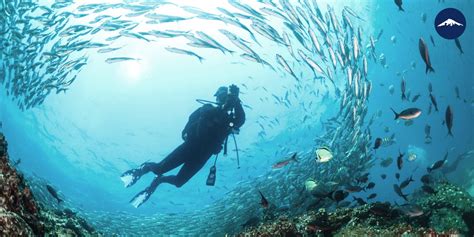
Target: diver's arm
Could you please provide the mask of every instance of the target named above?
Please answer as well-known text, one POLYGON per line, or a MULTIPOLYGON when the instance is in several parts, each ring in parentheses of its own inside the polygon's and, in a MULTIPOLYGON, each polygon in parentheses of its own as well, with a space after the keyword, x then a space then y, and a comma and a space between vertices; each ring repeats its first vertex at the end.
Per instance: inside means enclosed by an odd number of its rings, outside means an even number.
POLYGON ((186 140, 186 138, 189 128, 191 125, 193 123, 198 120, 201 112, 201 108, 199 108, 193 112, 189 117, 188 121, 184 128, 182 132, 182 139, 185 140, 186 140))
POLYGON ((239 99, 236 103, 234 108, 235 114, 234 113, 235 117, 233 123, 234 123, 234 127, 235 129, 239 129, 245 122, 245 113, 241 104, 240 100, 239 99))

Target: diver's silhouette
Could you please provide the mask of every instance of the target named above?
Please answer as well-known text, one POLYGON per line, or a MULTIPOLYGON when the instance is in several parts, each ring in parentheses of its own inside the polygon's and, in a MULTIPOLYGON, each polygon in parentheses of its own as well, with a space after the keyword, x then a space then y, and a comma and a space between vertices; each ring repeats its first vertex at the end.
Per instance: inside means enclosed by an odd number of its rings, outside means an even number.
POLYGON ((153 172, 156 176, 150 185, 144 190, 139 193, 130 201, 134 207, 138 207, 148 200, 148 199, 160 183, 169 183, 174 185, 179 188, 189 180, 204 166, 207 161, 213 154, 217 155, 222 150, 224 141, 232 133, 237 133, 245 121, 245 113, 240 102, 239 96, 239 88, 232 84, 229 88, 225 87, 220 87, 215 94, 216 98, 216 107, 210 103, 206 103, 191 114, 188 122, 182 132, 183 143, 179 146, 159 163, 149 162, 142 164, 139 168, 130 170, 122 174, 121 178, 125 185, 125 187, 129 187, 137 182, 141 176, 149 172, 153 172), (165 173, 181 165, 183 165, 177 175, 162 175, 165 173))

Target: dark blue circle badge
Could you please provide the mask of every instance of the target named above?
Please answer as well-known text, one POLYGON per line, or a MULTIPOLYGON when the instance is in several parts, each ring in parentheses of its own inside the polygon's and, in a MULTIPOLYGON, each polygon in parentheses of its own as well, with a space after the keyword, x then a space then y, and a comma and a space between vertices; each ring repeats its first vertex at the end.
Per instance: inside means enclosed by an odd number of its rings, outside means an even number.
POLYGON ((455 39, 462 35, 466 27, 466 21, 465 17, 459 10, 452 8, 446 8, 438 13, 435 19, 434 25, 436 30, 441 37, 448 39, 455 39))

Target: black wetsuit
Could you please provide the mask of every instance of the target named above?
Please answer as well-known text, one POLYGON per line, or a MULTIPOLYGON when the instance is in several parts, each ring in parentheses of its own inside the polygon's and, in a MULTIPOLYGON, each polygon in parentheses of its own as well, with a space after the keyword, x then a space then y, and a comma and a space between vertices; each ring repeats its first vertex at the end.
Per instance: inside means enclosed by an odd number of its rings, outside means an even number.
POLYGON ((235 106, 233 116, 225 110, 210 104, 205 104, 190 115, 189 120, 182 132, 182 136, 185 141, 159 163, 148 162, 142 165, 142 172, 153 172, 161 177, 153 182, 158 182, 154 186, 159 183, 169 183, 179 187, 183 185, 201 169, 213 154, 217 154, 222 150, 224 141, 231 132, 230 124, 233 124, 232 128, 237 130, 245 123, 245 113, 239 101, 235 106), (177 175, 160 176, 165 173, 181 165, 183 165, 177 175))

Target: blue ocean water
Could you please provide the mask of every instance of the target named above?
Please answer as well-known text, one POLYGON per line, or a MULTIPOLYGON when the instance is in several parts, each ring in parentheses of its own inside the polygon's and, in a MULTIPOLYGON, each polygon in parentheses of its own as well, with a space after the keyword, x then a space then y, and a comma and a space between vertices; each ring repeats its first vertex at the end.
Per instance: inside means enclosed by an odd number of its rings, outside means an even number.
MULTIPOLYGON (((133 225, 139 228, 141 217, 155 217, 160 214, 185 222, 190 213, 207 213, 197 218, 204 222, 220 216, 206 210, 219 203, 234 204, 239 211, 233 214, 237 216, 258 210, 238 206, 259 202, 258 189, 273 190, 275 197, 295 195, 288 186, 301 188, 305 185, 281 178, 296 176, 304 180, 315 176, 314 169, 338 173, 340 166, 315 162, 314 149, 331 142, 316 140, 326 132, 325 123, 339 113, 341 97, 329 82, 325 84, 313 79, 307 65, 291 59, 286 47, 257 34, 260 44, 248 43, 258 54, 277 68, 276 54, 283 54, 300 79, 296 80, 281 67, 274 70, 261 64, 242 59, 241 54, 218 30, 226 29, 251 42, 246 31, 219 21, 196 18, 157 25, 147 24, 143 16, 129 18, 138 24, 136 32, 165 29, 207 33, 236 53, 223 53, 218 50, 191 48, 184 37, 167 39, 154 37, 150 42, 130 37, 122 37, 110 42, 104 40, 117 33, 106 31, 80 37, 122 48, 106 54, 97 53, 97 49, 87 49, 70 55, 86 55, 88 61, 65 93, 50 93, 42 104, 22 111, 11 94, 7 96, 7 89, 1 89, 1 111, 2 131, 8 139, 11 160, 21 159, 20 171, 55 186, 66 201, 66 205, 81 211, 98 226, 110 225, 117 233, 129 233, 138 231, 120 222, 106 221, 124 213, 134 220, 133 225), (124 188, 119 178, 122 173, 147 161, 158 162, 182 142, 181 132, 191 113, 201 106, 195 99, 215 100, 213 95, 219 86, 239 85, 247 119, 237 137, 240 154, 239 168, 231 139, 227 157, 220 155, 217 161, 217 180, 215 186, 206 186, 205 182, 214 157, 182 188, 163 183, 143 206, 135 209, 128 201, 151 182, 153 175, 147 174, 134 187, 124 188), (305 163, 287 165, 281 169, 272 169, 273 164, 287 157, 294 152, 300 153, 305 163), (166 47, 186 48, 204 57, 202 62, 193 57, 169 52, 166 47), (105 60, 112 57, 133 57, 141 60, 108 64, 105 60), (228 194, 242 193, 244 201, 228 194), (289 93, 288 105, 280 101, 289 93)), ((470 20, 474 8, 471 1, 442 2, 432 1, 404 1, 404 12, 400 12, 393 1, 317 1, 324 13, 331 6, 339 17, 344 6, 348 6, 364 20, 350 19, 362 30, 360 46, 368 58, 368 79, 372 84, 367 100, 367 122, 375 114, 374 121, 368 128, 371 149, 376 137, 385 138, 395 133, 397 143, 370 152, 373 166, 366 169, 376 186, 371 193, 379 194, 372 201, 404 201, 393 192, 392 185, 398 182, 394 175, 398 171, 401 181, 412 175, 416 182, 403 191, 410 194, 421 187, 420 177, 426 173, 426 168, 449 152, 448 165, 460 155, 473 149, 473 87, 473 33, 470 20), (453 40, 445 40, 437 34, 433 22, 437 13, 448 6, 462 11, 468 21, 466 29, 460 39, 465 54, 460 54, 453 40), (395 120, 391 108, 399 112, 410 107, 420 108, 423 113, 408 126, 403 121, 395 120), (419 38, 423 38, 428 46, 431 63, 436 72, 427 74, 418 47, 419 38), (399 171, 395 164, 385 169, 378 164, 388 157, 396 158, 400 152, 405 153, 404 167, 399 171), (447 136, 447 129, 443 122, 447 105, 454 111, 453 137, 447 136), (416 102, 401 101, 401 79, 407 83, 407 93, 421 95, 416 102), (428 87, 430 82, 440 111, 428 113, 430 102, 428 87), (376 61, 369 57, 370 37, 377 39, 375 47, 376 61), (425 144, 425 127, 431 125, 432 143, 425 144), (407 160, 409 152, 417 154, 415 161, 407 160), (459 87, 460 99, 456 98, 455 87, 459 87), (380 59, 381 53, 386 57, 385 66, 380 59), (387 179, 381 179, 380 174, 387 174, 387 179), (422 14, 426 14, 426 23, 422 19, 422 14), (393 95, 389 88, 392 84, 394 89, 393 95)), ((216 14, 216 7, 237 10, 224 0, 195 3, 176 0, 176 5, 161 5, 156 12, 171 15, 186 15, 179 6, 190 5, 216 14)), ((467 189, 474 196, 473 163, 472 156, 447 177, 467 189)), ((71 18, 68 24, 86 24, 99 15, 124 16, 127 10, 112 8, 85 17, 71 18)), ((342 92, 346 86, 346 71, 337 69, 333 79, 342 92)), ((266 23, 287 34, 293 34, 276 19, 269 16, 266 23)), ((78 7, 87 3, 82 1, 57 10, 76 12, 78 7)), ((248 1, 248 5, 258 8, 269 3, 248 1)), ((357 127, 344 126, 338 129, 350 132, 357 127)), ((54 1, 38 1, 39 5, 50 6, 54 1)), ((124 4, 139 5, 141 1, 124 1, 124 4)), ((340 154, 328 162, 347 158, 340 154)), ((281 206, 288 200, 274 200, 281 206)), ((369 193, 353 194, 365 198, 369 193)), ((301 1, 289 1, 296 7, 301 1)), ((11 59, 3 56, 2 63, 11 59)), ((354 167, 361 161, 353 160, 354 167)), ((298 41, 291 35, 294 45, 298 41)))

